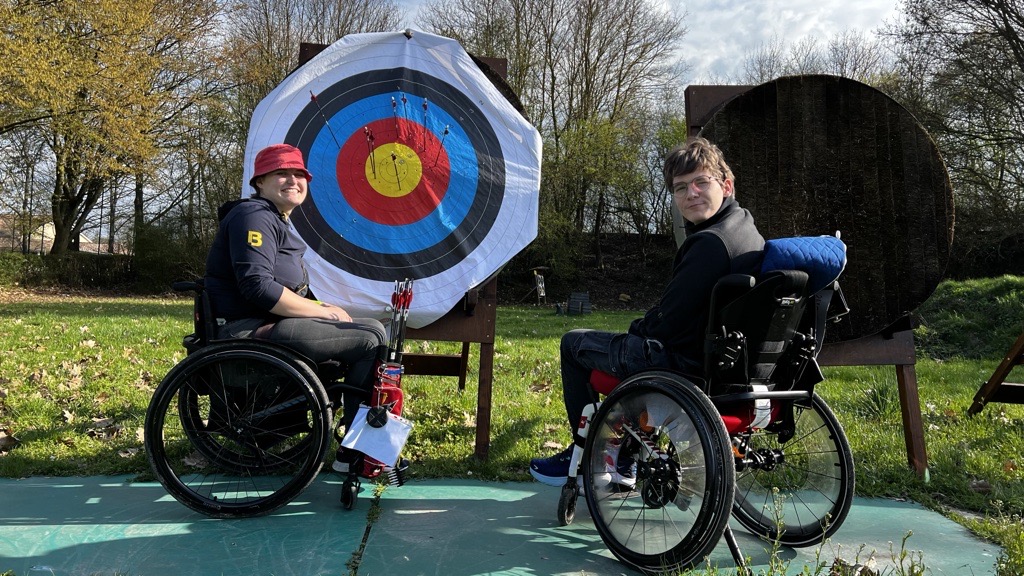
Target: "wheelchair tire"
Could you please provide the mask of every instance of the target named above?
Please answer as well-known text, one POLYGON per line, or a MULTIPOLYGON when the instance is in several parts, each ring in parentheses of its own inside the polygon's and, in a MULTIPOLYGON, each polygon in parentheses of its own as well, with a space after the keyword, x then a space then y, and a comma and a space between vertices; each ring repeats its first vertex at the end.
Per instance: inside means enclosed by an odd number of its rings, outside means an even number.
POLYGON ((598 533, 614 555, 621 561, 644 572, 653 574, 674 573, 696 566, 715 548, 727 526, 734 493, 735 469, 728 436, 720 415, 704 393, 681 376, 666 371, 648 371, 629 377, 609 395, 596 412, 586 439, 582 471, 586 501, 598 533), (634 477, 633 485, 626 479, 631 473, 634 477))
POLYGON ((560 526, 566 526, 572 523, 575 517, 576 506, 579 494, 579 485, 574 482, 567 482, 561 489, 558 505, 557 513, 560 526))
POLYGON ((340 501, 344 509, 348 510, 352 510, 358 497, 361 485, 360 480, 355 476, 348 476, 343 483, 340 495, 340 501))
POLYGON ((760 451, 764 454, 782 454, 782 462, 763 468, 749 467, 737 473, 733 515, 750 533, 792 547, 803 547, 822 543, 840 527, 850 510, 854 493, 855 477, 853 458, 844 430, 825 401, 815 394, 809 401, 797 402, 794 407, 795 433, 787 442, 780 443, 778 434, 771 431, 772 427, 752 433, 746 451, 760 451))
POLYGON ((245 340, 212 344, 190 355, 172 369, 157 388, 146 412, 144 441, 148 459, 158 480, 175 499, 192 509, 212 517, 242 517, 266 514, 290 502, 313 481, 322 466, 330 442, 331 408, 317 376, 301 359, 281 347, 253 340, 245 340))

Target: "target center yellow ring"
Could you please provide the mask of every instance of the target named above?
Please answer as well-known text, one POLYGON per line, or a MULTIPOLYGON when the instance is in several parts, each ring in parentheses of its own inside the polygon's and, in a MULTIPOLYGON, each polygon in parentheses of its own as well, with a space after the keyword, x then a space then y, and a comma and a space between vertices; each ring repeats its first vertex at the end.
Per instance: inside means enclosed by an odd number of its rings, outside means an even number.
POLYGON ((423 172, 423 166, 422 161, 418 154, 410 147, 400 143, 392 142, 376 147, 367 158, 365 165, 365 170, 367 181, 375 191, 384 196, 395 198, 403 197, 413 191, 420 182, 423 172))

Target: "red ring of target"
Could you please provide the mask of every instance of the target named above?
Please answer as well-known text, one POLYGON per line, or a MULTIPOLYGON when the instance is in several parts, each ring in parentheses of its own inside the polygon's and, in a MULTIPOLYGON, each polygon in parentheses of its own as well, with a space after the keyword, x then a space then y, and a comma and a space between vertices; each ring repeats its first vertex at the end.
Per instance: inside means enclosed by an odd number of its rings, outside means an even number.
POLYGON ((450 166, 448 155, 438 138, 420 124, 399 117, 372 121, 360 132, 353 133, 342 147, 336 161, 336 173, 341 193, 349 205, 362 216, 374 222, 385 225, 405 225, 418 221, 434 211, 444 198, 449 186, 450 166))

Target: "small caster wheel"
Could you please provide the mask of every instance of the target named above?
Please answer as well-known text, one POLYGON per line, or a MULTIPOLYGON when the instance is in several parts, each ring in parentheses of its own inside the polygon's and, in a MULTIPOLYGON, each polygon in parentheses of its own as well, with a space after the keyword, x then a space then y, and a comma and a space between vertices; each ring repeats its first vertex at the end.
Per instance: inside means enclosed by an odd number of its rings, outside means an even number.
POLYGON ((577 501, 579 493, 579 486, 574 482, 571 481, 562 487, 558 504, 558 519, 561 526, 566 526, 572 523, 574 519, 577 501))
POLYGON ((359 479, 350 477, 345 480, 342 486, 341 496, 340 498, 342 506, 347 510, 351 510, 354 506, 360 487, 359 479))

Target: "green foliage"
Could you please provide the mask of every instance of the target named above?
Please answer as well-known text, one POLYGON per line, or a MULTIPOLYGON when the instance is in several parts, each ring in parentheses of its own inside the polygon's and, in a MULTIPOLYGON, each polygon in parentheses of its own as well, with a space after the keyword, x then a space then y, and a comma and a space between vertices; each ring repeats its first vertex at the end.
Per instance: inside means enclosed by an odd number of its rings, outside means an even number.
POLYGON ((209 247, 187 237, 184 228, 171 224, 158 223, 145 225, 136 233, 134 266, 136 287, 139 291, 163 291, 174 281, 202 276, 205 268, 205 258, 209 247))
POLYGON ((940 284, 932 295, 917 311, 921 322, 915 333, 919 354, 938 359, 963 358, 997 358, 1006 352, 1024 328, 1024 278, 1013 276, 959 281, 946 281, 940 284))
POLYGON ((22 283, 25 274, 25 270, 31 261, 39 257, 32 255, 24 255, 18 252, 2 252, 0 255, 0 286, 14 286, 22 283))
POLYGON ((541 213, 545 215, 541 217, 537 238, 518 256, 507 266, 516 276, 523 277, 532 267, 545 266, 551 269, 545 274, 549 291, 554 292, 562 285, 570 285, 573 279, 577 278, 582 270, 586 236, 577 230, 565 215, 553 212, 549 212, 550 208, 542 205, 541 213))
POLYGON ((128 287, 131 281, 131 259, 127 256, 121 255, 99 254, 84 252, 69 252, 59 256, 44 255, 43 260, 46 276, 41 283, 51 285, 73 288, 113 289, 128 287))
POLYGON ((122 255, 99 254, 83 252, 67 252, 60 256, 27 254, 9 252, 0 254, 0 286, 13 286, 17 285, 34 287, 57 286, 68 289, 88 288, 93 289, 114 289, 127 287, 131 280, 131 259, 122 255))

